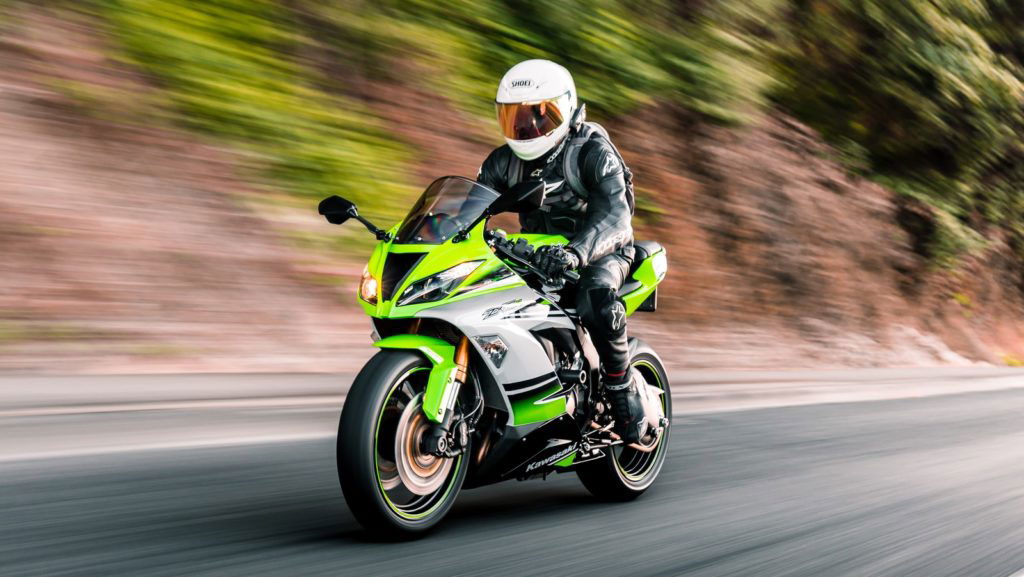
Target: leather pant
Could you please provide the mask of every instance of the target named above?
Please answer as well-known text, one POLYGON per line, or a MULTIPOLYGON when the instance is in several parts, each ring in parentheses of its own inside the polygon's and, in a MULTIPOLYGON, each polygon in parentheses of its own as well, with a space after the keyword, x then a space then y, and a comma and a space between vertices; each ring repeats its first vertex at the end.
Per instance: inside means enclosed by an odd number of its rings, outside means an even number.
POLYGON ((632 265, 633 247, 627 246, 614 253, 602 257, 582 269, 576 297, 577 310, 583 324, 589 332, 594 345, 600 357, 605 374, 612 376, 620 374, 627 370, 629 365, 625 305, 617 293, 625 281, 632 265))

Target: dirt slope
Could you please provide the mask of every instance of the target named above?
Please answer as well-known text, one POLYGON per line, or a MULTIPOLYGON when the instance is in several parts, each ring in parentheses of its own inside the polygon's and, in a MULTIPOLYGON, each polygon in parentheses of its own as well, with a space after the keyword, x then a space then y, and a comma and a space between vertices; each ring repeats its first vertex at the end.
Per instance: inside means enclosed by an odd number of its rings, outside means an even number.
POLYGON ((120 90, 143 90, 137 81, 105 59, 86 31, 38 14, 19 38, 9 38, 0 49, 0 212, 0 370, 48 369, 61 372, 123 370, 332 370, 344 366, 336 351, 367 340, 367 323, 355 322, 335 292, 307 283, 296 266, 303 258, 282 240, 268 221, 242 208, 240 199, 257 193, 238 176, 246 174, 240 158, 173 131, 109 121, 85 111, 54 84, 74 82, 120 90), (33 33, 48 42, 33 42, 33 33))

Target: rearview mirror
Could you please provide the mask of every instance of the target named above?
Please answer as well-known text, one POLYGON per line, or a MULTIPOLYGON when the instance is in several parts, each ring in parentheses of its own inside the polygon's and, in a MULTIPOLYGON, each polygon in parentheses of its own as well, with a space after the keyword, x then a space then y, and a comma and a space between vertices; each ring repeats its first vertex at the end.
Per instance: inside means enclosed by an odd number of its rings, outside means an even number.
POLYGON ((544 202, 546 195, 544 182, 537 180, 519 182, 498 198, 490 207, 490 213, 495 214, 506 212, 523 212, 540 208, 544 202))
POLYGON ((319 205, 318 212, 325 217, 328 222, 338 225, 342 224, 352 217, 358 217, 358 212, 354 203, 336 195, 333 195, 321 201, 319 205))

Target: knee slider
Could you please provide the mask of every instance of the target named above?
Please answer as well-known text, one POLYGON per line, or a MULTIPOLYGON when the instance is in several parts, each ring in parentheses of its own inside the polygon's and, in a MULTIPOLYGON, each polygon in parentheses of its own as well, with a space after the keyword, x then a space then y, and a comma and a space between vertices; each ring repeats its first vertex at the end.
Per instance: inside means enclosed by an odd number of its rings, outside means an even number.
POLYGON ((581 317, 585 325, 592 330, 598 330, 612 337, 617 336, 625 330, 626 320, 626 313, 625 306, 614 290, 606 288, 588 290, 587 306, 580 311, 581 317))

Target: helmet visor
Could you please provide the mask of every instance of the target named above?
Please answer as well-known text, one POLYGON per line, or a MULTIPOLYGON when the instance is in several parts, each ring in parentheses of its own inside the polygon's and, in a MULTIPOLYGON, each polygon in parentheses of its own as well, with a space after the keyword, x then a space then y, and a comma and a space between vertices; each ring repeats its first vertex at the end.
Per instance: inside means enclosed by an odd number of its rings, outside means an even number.
POLYGON ((559 99, 550 99, 536 102, 512 103, 496 103, 498 122, 504 136, 512 140, 529 140, 547 135, 561 125, 564 119, 564 112, 559 105, 559 99))

